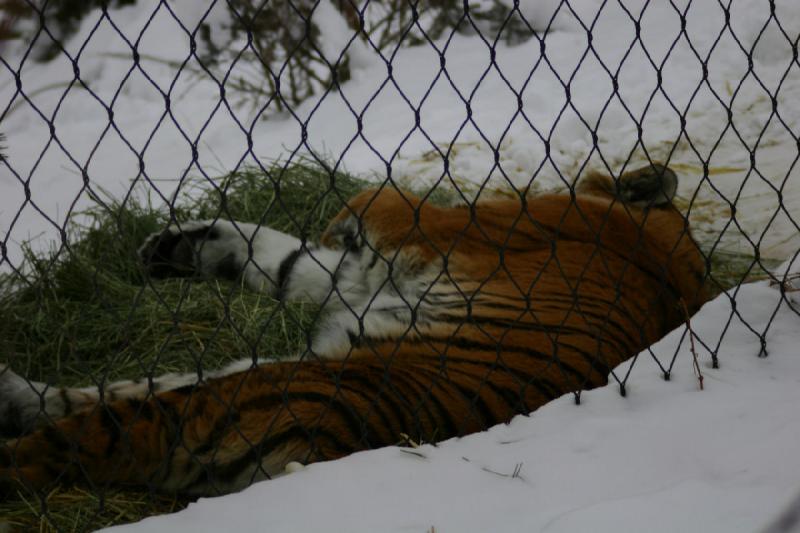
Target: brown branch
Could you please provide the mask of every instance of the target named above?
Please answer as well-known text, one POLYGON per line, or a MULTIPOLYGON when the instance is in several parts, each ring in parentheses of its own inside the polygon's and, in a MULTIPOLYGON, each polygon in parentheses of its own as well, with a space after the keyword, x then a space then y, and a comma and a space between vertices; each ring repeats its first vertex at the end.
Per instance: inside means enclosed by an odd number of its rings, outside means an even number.
POLYGON ((684 312, 686 325, 689 331, 690 341, 690 347, 693 358, 693 367, 699 383, 700 390, 704 390, 704 377, 701 371, 695 346, 694 339, 694 334, 691 325, 690 314, 686 305, 685 300, 681 297, 680 302, 684 312))

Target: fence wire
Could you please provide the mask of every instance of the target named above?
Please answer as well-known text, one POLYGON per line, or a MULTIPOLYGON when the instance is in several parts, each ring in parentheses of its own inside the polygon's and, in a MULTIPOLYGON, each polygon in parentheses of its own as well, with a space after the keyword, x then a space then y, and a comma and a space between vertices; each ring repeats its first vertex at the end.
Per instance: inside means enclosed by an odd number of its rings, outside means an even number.
POLYGON ((724 332, 739 322, 756 336, 766 357, 770 325, 749 324, 736 305, 740 282, 767 278, 796 313, 797 280, 775 270, 781 261, 797 259, 798 221, 789 204, 800 143, 791 104, 782 99, 798 65, 798 35, 770 1, 763 21, 744 27, 730 2, 714 2, 718 20, 696 20, 697 3, 597 2, 592 13, 568 0, 535 6, 515 1, 338 0, 210 1, 192 10, 167 1, 88 2, 5 0, 0 25, 2 180, 16 210, 3 213, 0 346, 6 366, 0 376, 0 490, 11 525, 83 530, 179 509, 200 494, 222 494, 283 472, 287 463, 332 459, 363 449, 392 445, 413 446, 480 431, 570 392, 579 404, 582 390, 613 382, 625 396, 634 366, 645 365, 670 379, 679 353, 657 354, 648 347, 672 329, 686 324, 683 343, 720 365, 724 332), (706 339, 691 329, 691 316, 703 303, 721 292, 732 304, 722 336, 706 339), (675 26, 658 48, 646 33, 655 9, 667 10, 675 26), (611 10, 627 26, 616 31, 613 61, 598 43, 611 10), (567 69, 557 58, 567 22, 582 36, 567 69), (745 67, 720 83, 718 56, 735 50, 745 67), (769 49, 788 49, 791 60, 764 73, 769 49), (414 85, 415 62, 435 65, 428 86, 414 85), (674 81, 676 55, 694 72, 691 80, 674 81), (331 151, 317 132, 342 126, 331 151), (191 105, 192 92, 210 87, 217 96, 191 105), (697 117, 698 108, 722 119, 716 130, 697 117), (594 88, 580 76, 589 69, 602 75, 594 88), (69 129, 83 115, 94 117, 93 127, 69 129), (626 88, 638 76, 654 80, 647 87, 626 88), (396 128, 397 144, 385 143, 382 130, 396 128), (693 42, 696 25, 706 27, 704 43, 693 42), (154 54, 148 42, 180 47, 154 54), (652 116, 673 126, 656 133, 652 116), (217 156, 214 145, 239 147, 217 156), (761 108, 765 122, 747 120, 761 108), (96 42, 113 43, 98 56, 96 42), (436 114, 441 105, 460 114, 436 114))

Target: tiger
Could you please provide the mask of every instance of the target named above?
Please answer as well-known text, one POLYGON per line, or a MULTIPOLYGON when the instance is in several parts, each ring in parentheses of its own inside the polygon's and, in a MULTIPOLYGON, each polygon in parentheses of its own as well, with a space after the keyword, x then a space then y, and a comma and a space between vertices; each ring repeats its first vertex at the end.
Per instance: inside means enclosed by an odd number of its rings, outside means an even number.
POLYGON ((65 388, 28 381, 3 365, 0 377, 0 431, 10 439, 0 449, 0 488, 6 497, 19 493, 20 487, 44 492, 57 485, 134 486, 187 495, 213 495, 237 491, 254 482, 284 474, 288 466, 340 458, 358 451, 410 442, 433 443, 474 433, 529 413, 556 398, 607 384, 616 366, 633 357, 686 320, 706 301, 706 263, 685 218, 673 203, 678 184, 677 175, 665 165, 655 163, 617 176, 588 172, 565 192, 502 198, 451 206, 436 205, 389 183, 353 196, 315 243, 259 225, 226 220, 177 222, 147 238, 138 252, 151 280, 173 277, 237 279, 245 290, 260 291, 278 300, 314 302, 323 311, 307 350, 301 355, 244 359, 220 370, 111 383, 105 387, 65 388))

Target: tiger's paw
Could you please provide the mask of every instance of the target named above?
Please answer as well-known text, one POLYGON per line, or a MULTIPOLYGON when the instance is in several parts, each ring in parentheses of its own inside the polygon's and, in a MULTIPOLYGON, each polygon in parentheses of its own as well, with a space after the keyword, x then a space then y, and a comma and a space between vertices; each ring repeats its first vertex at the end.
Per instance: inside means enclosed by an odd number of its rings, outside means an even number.
POLYGON ((209 221, 190 221, 170 226, 161 232, 151 234, 139 248, 138 254, 149 275, 154 278, 209 276, 215 276, 227 279, 236 279, 241 273, 242 267, 247 257, 247 242, 233 224, 226 221, 218 220, 213 222, 209 221))

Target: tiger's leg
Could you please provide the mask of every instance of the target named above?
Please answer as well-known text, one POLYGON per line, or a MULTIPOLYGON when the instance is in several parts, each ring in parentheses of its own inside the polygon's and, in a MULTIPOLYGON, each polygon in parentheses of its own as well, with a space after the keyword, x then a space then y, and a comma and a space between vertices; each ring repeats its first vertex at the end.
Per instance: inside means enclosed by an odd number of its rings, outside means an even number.
POLYGON ((358 358, 348 362, 274 363, 206 382, 198 387, 184 387, 152 396, 144 400, 121 400, 64 418, 29 435, 0 446, 0 487, 9 494, 18 488, 17 482, 42 492, 54 484, 87 483, 94 487, 124 484, 145 485, 158 490, 205 494, 231 491, 282 472, 288 462, 296 461, 304 463, 340 457, 359 450, 394 444, 407 434, 424 442, 476 431, 508 417, 508 413, 498 412, 494 418, 475 417, 473 400, 462 391, 479 389, 481 376, 443 380, 438 362, 412 362, 408 360, 387 366, 377 359, 358 358), (458 428, 448 432, 454 421, 465 421, 458 428))
MULTIPOLYGON (((329 296, 334 283, 342 284, 347 280, 339 280, 335 273, 360 258, 356 250, 335 250, 306 243, 297 238, 264 226, 233 221, 217 220, 213 221, 193 221, 171 226, 162 232, 151 235, 139 249, 139 255, 153 278, 193 276, 197 274, 231 280, 243 279, 250 289, 267 292, 279 299, 292 300, 307 300, 322 304, 329 296)), ((345 293, 349 287, 340 287, 345 293)))
MULTIPOLYGON (((10 438, 25 434, 70 414, 91 409, 100 402, 110 403, 118 400, 135 399, 144 399, 157 393, 200 383, 205 379, 211 379, 243 371, 254 366, 253 359, 242 359, 218 370, 207 372, 201 377, 196 373, 169 373, 151 379, 131 380, 121 380, 98 386, 74 388, 53 386, 46 383, 30 381, 18 375, 5 365, 0 364, 0 438, 10 438)), ((260 360, 255 363, 260 365, 266 361, 260 360)))

